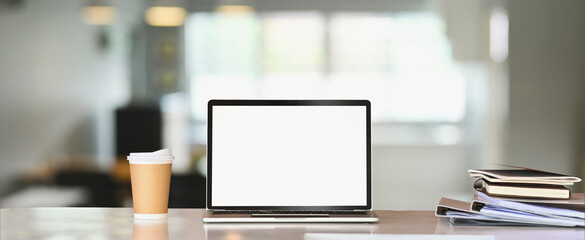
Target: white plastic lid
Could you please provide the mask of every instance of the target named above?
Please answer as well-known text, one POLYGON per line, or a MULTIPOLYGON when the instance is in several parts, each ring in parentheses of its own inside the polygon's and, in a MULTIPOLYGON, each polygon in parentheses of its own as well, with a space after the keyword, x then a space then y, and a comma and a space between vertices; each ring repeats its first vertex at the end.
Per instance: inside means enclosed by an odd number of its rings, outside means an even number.
POLYGON ((148 152, 130 153, 130 154, 127 158, 130 163, 135 164, 170 164, 174 160, 174 156, 172 154, 170 149, 163 149, 153 152, 148 152))

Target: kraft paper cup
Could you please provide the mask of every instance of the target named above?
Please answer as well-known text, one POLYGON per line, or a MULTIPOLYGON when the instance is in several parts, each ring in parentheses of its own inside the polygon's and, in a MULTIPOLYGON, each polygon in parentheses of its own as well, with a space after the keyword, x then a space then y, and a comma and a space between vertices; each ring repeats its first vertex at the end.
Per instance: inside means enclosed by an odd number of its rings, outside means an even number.
POLYGON ((130 165, 130 170, 132 190, 134 215, 134 219, 163 219, 167 217, 168 209, 168 202, 172 161, 175 159, 169 149, 163 149, 158 151, 145 153, 131 153, 127 158, 130 165))

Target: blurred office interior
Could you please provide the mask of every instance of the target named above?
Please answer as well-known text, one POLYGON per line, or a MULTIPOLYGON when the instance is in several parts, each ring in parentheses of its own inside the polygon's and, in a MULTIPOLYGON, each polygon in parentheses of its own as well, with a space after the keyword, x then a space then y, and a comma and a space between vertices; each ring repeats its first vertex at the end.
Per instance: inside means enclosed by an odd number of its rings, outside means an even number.
MULTIPOLYGON (((441 196, 469 199, 473 191, 467 168, 495 168, 502 164, 528 167, 585 177, 585 2, 577 0, 550 1, 546 0, 198 0, 122 0, 0 0, 0 207, 96 206, 101 207, 131 206, 127 162, 124 157, 130 152, 171 148, 175 155, 170 201, 170 207, 205 207, 205 187, 206 101, 213 98, 292 99, 348 98, 369 99, 373 108, 372 139, 373 204, 375 209, 433 209, 441 196)), ((584 183, 572 187, 573 191, 584 192, 584 183)))

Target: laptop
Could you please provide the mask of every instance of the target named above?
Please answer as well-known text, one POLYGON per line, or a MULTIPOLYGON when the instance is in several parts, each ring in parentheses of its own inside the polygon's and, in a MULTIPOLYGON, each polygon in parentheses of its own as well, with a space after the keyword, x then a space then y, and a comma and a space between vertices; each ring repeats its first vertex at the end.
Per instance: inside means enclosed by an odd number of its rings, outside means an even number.
POLYGON ((203 217, 204 223, 273 222, 324 222, 328 223, 345 222, 377 222, 378 218, 371 209, 371 109, 369 100, 209 100, 208 106, 207 185, 207 210, 203 217))

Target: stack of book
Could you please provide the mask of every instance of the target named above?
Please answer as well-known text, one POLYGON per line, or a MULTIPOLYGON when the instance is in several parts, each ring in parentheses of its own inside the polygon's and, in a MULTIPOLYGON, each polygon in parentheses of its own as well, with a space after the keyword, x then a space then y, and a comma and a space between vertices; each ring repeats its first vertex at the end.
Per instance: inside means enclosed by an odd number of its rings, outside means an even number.
POLYGON ((497 170, 483 170, 469 169, 470 177, 478 178, 474 184, 475 191, 472 202, 466 202, 442 197, 437 207, 436 216, 447 218, 452 223, 491 225, 541 225, 575 227, 585 227, 585 193, 571 193, 569 189, 564 187, 582 181, 579 178, 560 174, 527 169, 497 170))
POLYGON ((560 174, 526 169, 494 170, 481 170, 469 169, 470 177, 480 178, 473 184, 476 189, 490 196, 521 198, 552 199, 569 199, 570 195, 570 190, 564 186, 569 185, 573 185, 573 183, 581 181, 579 178, 560 174))

